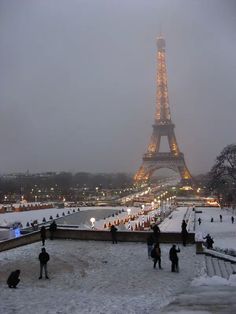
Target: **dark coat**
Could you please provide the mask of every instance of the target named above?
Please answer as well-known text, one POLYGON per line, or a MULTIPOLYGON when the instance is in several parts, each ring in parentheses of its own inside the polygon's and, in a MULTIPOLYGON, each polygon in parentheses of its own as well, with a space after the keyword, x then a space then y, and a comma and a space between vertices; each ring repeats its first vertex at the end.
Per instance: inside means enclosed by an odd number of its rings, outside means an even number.
POLYGON ((42 239, 45 239, 46 237, 46 230, 45 226, 42 226, 40 230, 40 234, 42 239))
POLYGON ((158 225, 156 223, 152 228, 155 235, 159 235, 160 231, 160 229, 158 225))
POLYGON ((147 245, 152 246, 154 244, 154 240, 152 235, 150 235, 149 237, 148 235, 147 241, 147 245))
POLYGON ((55 221, 53 221, 50 225, 49 229, 51 233, 52 232, 53 232, 57 230, 57 225, 55 221))
POLYGON ((157 259, 161 257, 161 251, 160 247, 156 246, 152 249, 151 256, 152 258, 157 259))
POLYGON ((203 238, 207 240, 206 241, 207 249, 211 249, 213 247, 214 241, 210 235, 208 233, 206 237, 203 238))
POLYGON ((187 232, 187 223, 185 221, 184 219, 181 226, 182 232, 183 233, 187 232))
POLYGON ((117 229, 113 224, 110 229, 111 234, 114 235, 116 234, 117 230, 117 229))
POLYGON ((20 279, 19 281, 20 270, 15 270, 17 271, 13 271, 9 276, 7 280, 7 283, 9 287, 11 286, 15 286, 19 283, 20 279))
POLYGON ((47 264, 47 262, 48 262, 50 258, 49 254, 45 251, 42 251, 39 255, 39 259, 41 264, 47 264))
POLYGON ((177 253, 181 252, 180 251, 180 249, 176 249, 176 247, 172 246, 169 252, 169 258, 173 263, 173 261, 177 261, 178 259, 177 253))

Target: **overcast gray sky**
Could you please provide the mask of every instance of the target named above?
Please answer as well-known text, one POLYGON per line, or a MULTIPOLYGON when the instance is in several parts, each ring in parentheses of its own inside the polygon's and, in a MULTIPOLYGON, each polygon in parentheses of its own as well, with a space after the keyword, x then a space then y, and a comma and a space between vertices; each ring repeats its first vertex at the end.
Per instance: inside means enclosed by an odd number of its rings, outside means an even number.
POLYGON ((155 110, 156 76, 156 39, 161 29, 166 39, 169 96, 172 119, 176 126, 175 131, 180 150, 184 153, 188 167, 193 174, 204 173, 210 169, 221 150, 228 144, 235 143, 236 125, 236 1, 232 0, 79 0, 0 0, 0 172, 28 171, 33 172, 44 171, 135 172, 140 165, 151 136, 155 110))

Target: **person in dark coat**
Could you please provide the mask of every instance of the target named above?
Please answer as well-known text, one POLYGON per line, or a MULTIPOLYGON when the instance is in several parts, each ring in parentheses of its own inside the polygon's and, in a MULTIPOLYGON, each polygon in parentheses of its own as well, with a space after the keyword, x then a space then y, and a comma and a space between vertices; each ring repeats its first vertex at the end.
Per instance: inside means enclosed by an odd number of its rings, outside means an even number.
POLYGON ((208 233, 206 237, 203 238, 206 239, 206 243, 207 249, 212 249, 213 247, 214 240, 213 239, 208 233))
POLYGON ((110 229, 111 234, 112 238, 112 243, 115 244, 116 243, 117 245, 117 236, 116 238, 117 229, 113 224, 110 229))
POLYGON ((55 231, 57 230, 57 225, 54 219, 53 221, 50 225, 49 229, 50 233, 50 239, 53 240, 55 231))
POLYGON ((158 261, 159 269, 162 269, 161 264, 161 250, 159 244, 160 243, 156 243, 153 249, 152 250, 151 255, 153 259, 153 263, 154 262, 153 268, 156 268, 156 265, 158 261))
POLYGON ((42 250, 38 257, 40 262, 40 274, 39 279, 42 279, 43 268, 45 273, 45 278, 48 279, 49 279, 48 274, 47 268, 47 264, 50 258, 49 254, 47 253, 45 248, 42 248, 42 250))
POLYGON ((232 225, 234 222, 234 217, 232 215, 231 219, 232 225))
POLYGON ((199 216, 198 220, 199 226, 201 223, 201 218, 199 216))
POLYGON ((220 219, 220 222, 222 222, 222 218, 223 218, 221 214, 219 215, 220 219))
POLYGON ((46 230, 45 226, 42 226, 40 230, 40 234, 43 247, 45 244, 46 234, 46 230))
POLYGON ((16 287, 20 281, 19 277, 20 273, 20 270, 18 269, 14 271, 13 271, 9 276, 7 280, 8 287, 11 288, 16 288, 16 287))
POLYGON ((181 252, 180 251, 180 248, 176 249, 176 245, 173 245, 170 250, 169 253, 169 258, 171 262, 171 271, 174 272, 179 272, 179 268, 178 257, 177 253, 181 252))
POLYGON ((182 236, 183 246, 186 246, 187 237, 188 237, 187 224, 184 219, 182 222, 181 228, 181 232, 182 236))
POLYGON ((154 241, 153 236, 152 234, 147 237, 147 242, 148 256, 149 260, 151 257, 151 250, 152 252, 154 241))
POLYGON ((154 224, 154 226, 152 228, 154 235, 154 240, 156 243, 159 242, 160 229, 158 225, 156 224, 154 224))

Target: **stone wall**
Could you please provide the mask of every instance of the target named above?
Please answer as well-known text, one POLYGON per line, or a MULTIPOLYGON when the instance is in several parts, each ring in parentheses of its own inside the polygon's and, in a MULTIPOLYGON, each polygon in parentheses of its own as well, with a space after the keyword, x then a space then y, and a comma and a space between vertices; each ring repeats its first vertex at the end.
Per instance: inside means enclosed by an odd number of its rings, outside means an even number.
MULTIPOLYGON (((56 239, 69 239, 103 241, 111 241, 111 235, 109 231, 85 230, 59 228, 55 233, 54 237, 56 242, 56 239)), ((0 251, 4 251, 25 245, 40 241, 40 231, 35 231, 17 238, 1 242, 0 243, 0 251)), ((117 231, 117 238, 118 242, 142 242, 146 243, 148 235, 153 234, 153 232, 148 232, 132 231, 134 232, 126 231, 117 231)), ((159 243, 182 243, 181 233, 173 233, 160 233, 159 238, 159 243)), ((187 243, 194 243, 194 233, 189 233, 188 239, 187 243)), ((47 229, 47 239, 49 239, 49 231, 47 229)), ((45 241, 51 241, 47 240, 45 241)))

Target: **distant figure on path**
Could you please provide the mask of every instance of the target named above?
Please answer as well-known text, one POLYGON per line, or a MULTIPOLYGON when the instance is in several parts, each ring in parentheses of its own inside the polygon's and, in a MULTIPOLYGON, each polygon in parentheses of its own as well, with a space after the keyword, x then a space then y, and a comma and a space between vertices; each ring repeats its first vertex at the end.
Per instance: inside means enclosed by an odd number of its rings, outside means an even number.
POLYGON ((187 223, 186 224, 185 220, 182 221, 181 230, 182 236, 183 246, 186 246, 187 236, 188 238, 187 223))
POLYGON ((220 222, 222 222, 222 215, 220 213, 219 218, 220 216, 220 222))
POLYGON ((162 269, 161 264, 161 250, 159 244, 160 243, 156 243, 154 247, 151 252, 151 256, 153 259, 154 264, 153 266, 154 270, 156 267, 156 265, 158 261, 159 269, 162 269))
POLYGON ((154 242, 157 242, 155 243, 159 242, 160 229, 158 225, 157 226, 156 222, 152 228, 154 235, 154 242))
POLYGON ((54 238, 54 234, 57 229, 57 225, 54 219, 53 221, 50 225, 49 229, 50 233, 50 239, 53 240, 54 238))
POLYGON ((40 230, 40 234, 43 247, 45 244, 46 234, 46 230, 45 226, 42 226, 40 230))
POLYGON ((176 245, 173 245, 170 250, 169 253, 169 258, 171 262, 171 272, 179 272, 179 268, 178 257, 177 253, 181 252, 180 251, 180 248, 176 249, 176 245))
POLYGON ((112 238, 112 242, 113 244, 117 244, 117 236, 116 238, 117 229, 113 224, 110 229, 111 234, 112 238))
POLYGON ((208 233, 207 236, 202 239, 206 239, 206 243, 207 249, 212 249, 213 248, 213 244, 214 242, 212 238, 208 233))
POLYGON ((234 217, 232 215, 231 219, 232 225, 234 222, 234 217))
POLYGON ((18 269, 14 271, 9 275, 9 276, 7 280, 8 287, 11 288, 16 288, 17 285, 20 281, 19 277, 20 273, 20 270, 18 269))
POLYGON ((201 218, 199 216, 198 221, 199 225, 201 225, 201 218))
POLYGON ((45 248, 42 248, 42 250, 38 257, 40 262, 40 274, 39 279, 42 279, 43 268, 45 273, 45 278, 48 279, 49 279, 47 269, 47 264, 50 258, 49 254, 47 253, 45 248))
POLYGON ((214 220, 212 216, 211 218, 211 222, 214 222, 214 220))
POLYGON ((152 234, 148 236, 147 241, 148 255, 149 260, 151 257, 151 250, 152 252, 154 241, 153 236, 152 234))

